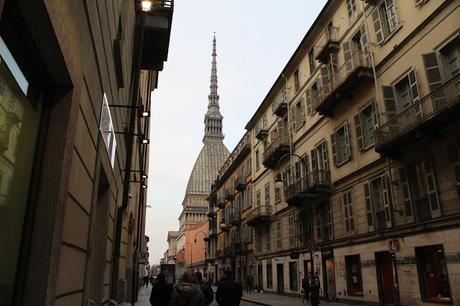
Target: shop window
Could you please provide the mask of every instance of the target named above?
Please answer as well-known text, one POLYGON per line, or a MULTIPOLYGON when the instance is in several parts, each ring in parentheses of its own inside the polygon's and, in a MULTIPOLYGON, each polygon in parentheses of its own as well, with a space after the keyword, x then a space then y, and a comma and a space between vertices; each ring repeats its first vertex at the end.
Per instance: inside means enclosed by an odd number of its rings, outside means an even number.
POLYGON ((350 136, 349 131, 348 122, 347 121, 335 130, 335 131, 331 136, 331 141, 332 153, 335 166, 339 166, 346 162, 350 160, 352 156, 350 144, 350 136))
POLYGON ((378 125, 377 111, 377 106, 375 103, 371 103, 363 109, 356 115, 354 117, 358 146, 360 150, 364 150, 368 148, 373 145, 375 141, 374 136, 374 132, 378 125))
POLYGON ((420 290, 423 301, 424 300, 435 302, 452 302, 452 298, 449 283, 445 255, 442 245, 432 245, 434 246, 416 247, 415 250, 418 274, 419 278, 420 290))
POLYGON ((273 284, 272 267, 271 261, 270 263, 267 263, 266 268, 266 274, 267 288, 273 288, 273 284))
POLYGON ((360 255, 351 255, 349 256, 345 256, 346 274, 347 288, 348 294, 352 295, 355 294, 362 294, 363 292, 362 276, 361 271, 361 266, 360 255))
POLYGON ((290 262, 289 265, 289 287, 291 291, 297 291, 298 289, 297 269, 297 262, 290 262))

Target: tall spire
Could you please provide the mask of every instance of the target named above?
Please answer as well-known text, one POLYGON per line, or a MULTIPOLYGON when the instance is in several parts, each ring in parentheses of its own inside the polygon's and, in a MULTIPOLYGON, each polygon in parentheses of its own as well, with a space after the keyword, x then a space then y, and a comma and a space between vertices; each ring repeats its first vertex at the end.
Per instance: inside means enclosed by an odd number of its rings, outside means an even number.
POLYGON ((217 92, 218 87, 217 74, 217 63, 216 56, 217 58, 216 45, 216 38, 214 32, 213 44, 212 59, 212 63, 210 85, 210 93, 208 96, 208 109, 204 119, 205 127, 205 134, 203 140, 204 144, 208 141, 222 141, 224 137, 222 130, 222 125, 223 117, 220 112, 219 101, 219 96, 217 92))

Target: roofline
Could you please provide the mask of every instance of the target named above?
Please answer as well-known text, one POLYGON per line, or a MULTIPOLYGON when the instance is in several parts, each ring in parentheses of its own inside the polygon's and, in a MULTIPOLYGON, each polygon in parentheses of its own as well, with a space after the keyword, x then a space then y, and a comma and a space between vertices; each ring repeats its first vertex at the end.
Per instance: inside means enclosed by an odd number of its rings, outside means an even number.
POLYGON ((330 7, 335 0, 328 0, 324 6, 311 26, 290 58, 280 74, 275 81, 260 105, 259 106, 254 114, 248 122, 244 128, 249 131, 254 127, 256 123, 256 119, 261 112, 265 107, 269 97, 273 92, 275 88, 279 85, 279 83, 294 61, 295 59, 302 50, 303 46, 310 37, 313 31, 322 18, 325 13, 330 7))

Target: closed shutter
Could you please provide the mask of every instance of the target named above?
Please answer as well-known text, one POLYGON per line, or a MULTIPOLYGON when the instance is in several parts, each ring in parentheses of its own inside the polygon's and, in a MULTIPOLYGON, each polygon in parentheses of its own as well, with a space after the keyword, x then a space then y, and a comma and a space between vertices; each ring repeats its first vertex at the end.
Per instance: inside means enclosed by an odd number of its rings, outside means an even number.
POLYGON ((354 121, 355 125, 358 148, 361 150, 363 150, 365 146, 364 143, 362 127, 361 123, 360 114, 358 114, 354 116, 354 121))
POLYGON ((362 58, 364 59, 364 64, 368 66, 372 65, 371 64, 370 52, 369 45, 369 40, 367 34, 365 25, 363 24, 360 28, 360 47, 362 52, 364 53, 362 58))
POLYGON ((435 90, 437 88, 442 85, 442 79, 440 67, 438 63, 437 57, 435 53, 433 51, 432 53, 424 54, 422 56, 425 68, 428 84, 431 91, 435 90))
POLYGON ((330 71, 329 66, 324 66, 320 68, 321 90, 322 94, 326 95, 330 93, 331 89, 331 84, 330 71))
POLYGON ((354 68, 353 53, 356 48, 355 47, 355 43, 352 41, 347 41, 342 44, 344 56, 344 60, 346 65, 346 71, 349 72, 353 71, 354 68))
POLYGON ((304 97, 302 97, 299 102, 300 104, 300 108, 299 106, 300 111, 300 115, 299 113, 298 116, 299 125, 301 125, 306 122, 305 117, 305 104, 304 97))
POLYGON ((392 225, 392 218, 391 199, 390 186, 389 181, 386 176, 382 176, 383 195, 384 207, 386 226, 386 228, 390 228, 392 225))
POLYGON ((369 183, 365 183, 364 186, 364 191, 366 207, 366 211, 368 227, 368 231, 371 232, 375 230, 374 222, 373 209, 371 197, 370 192, 370 188, 369 183))
POLYGON ((379 7, 376 7, 372 13, 372 16, 374 28, 376 35, 376 43, 379 44, 380 44, 384 41, 385 37, 382 20, 380 9, 379 7))
POLYGON ((387 19, 390 33, 391 33, 396 30, 398 25, 399 25, 399 21, 396 6, 394 2, 394 0, 385 0, 386 10, 387 19))
POLYGON ((350 160, 352 157, 352 151, 350 137, 349 126, 347 121, 344 126, 345 132, 345 137, 347 152, 347 160, 350 160))
POLYGON ((313 100, 312 93, 311 89, 307 89, 305 95, 306 105, 307 115, 312 115, 313 111, 313 100))
POLYGON ((297 127, 297 119, 296 106, 293 104, 290 108, 290 113, 291 127, 293 131, 295 131, 297 127))
POLYGON ((309 184, 314 184, 318 183, 318 164, 316 148, 312 150, 311 151, 311 161, 312 173, 311 177, 307 178, 312 182, 309 182, 309 184))
POLYGON ((329 170, 328 155, 328 149, 327 142, 328 141, 324 140, 321 146, 322 148, 322 170, 329 170))
POLYGON ((337 166, 339 162, 338 159, 337 150, 336 137, 336 133, 332 133, 331 136, 331 141, 332 153, 334 165, 337 166))
POLYGON ((431 155, 424 160, 423 165, 424 165, 425 181, 431 209, 431 215, 433 218, 441 216, 441 213, 439 200, 436 182, 431 155))
POLYGON ((392 86, 382 86, 383 91, 383 95, 386 111, 387 118, 390 119, 396 115, 396 102, 394 93, 393 88, 392 86))
POLYGON ((410 188, 407 175, 407 171, 406 167, 401 167, 399 170, 400 179, 401 185, 402 197, 404 208, 407 223, 408 222, 413 222, 414 220, 412 206, 412 202, 410 188))
POLYGON ((416 73, 414 68, 412 68, 408 74, 409 83, 411 92, 412 102, 415 102, 419 100, 420 99, 419 95, 419 91, 417 82, 416 73))

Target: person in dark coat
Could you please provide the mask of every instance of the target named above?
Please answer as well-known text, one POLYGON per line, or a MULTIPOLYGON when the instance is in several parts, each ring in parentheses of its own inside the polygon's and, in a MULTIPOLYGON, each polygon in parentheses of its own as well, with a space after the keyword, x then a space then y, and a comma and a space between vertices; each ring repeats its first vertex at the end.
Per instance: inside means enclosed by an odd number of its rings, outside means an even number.
POLYGON ((196 276, 198 284, 205 298, 205 305, 207 306, 211 304, 214 299, 214 293, 210 285, 205 281, 203 279, 201 272, 197 271, 196 273, 195 271, 195 276, 196 276))
POLYGON ((302 287, 304 295, 302 299, 302 303, 306 300, 308 304, 310 297, 310 282, 306 275, 305 276, 302 281, 302 287))
POLYGON ((316 272, 314 277, 312 278, 310 286, 311 290, 311 305, 314 306, 318 306, 319 302, 319 297, 320 285, 319 274, 320 273, 316 272))
POLYGON ((171 285, 166 282, 166 277, 164 273, 160 272, 157 276, 157 280, 153 283, 151 293, 150 300, 149 300, 151 305, 154 306, 168 306, 170 297, 172 290, 172 285, 171 285))
POLYGON ((148 287, 149 281, 149 275, 145 275, 143 278, 143 285, 146 287, 148 287))
POLYGON ((192 270, 187 270, 183 275, 179 282, 174 288, 170 298, 169 306, 205 306, 205 298, 197 282, 196 276, 192 270))
POLYGON ((230 271, 226 270, 223 277, 219 283, 216 293, 216 299, 217 303, 221 306, 239 306, 243 294, 242 291, 242 287, 241 283, 232 280, 232 275, 230 271))

